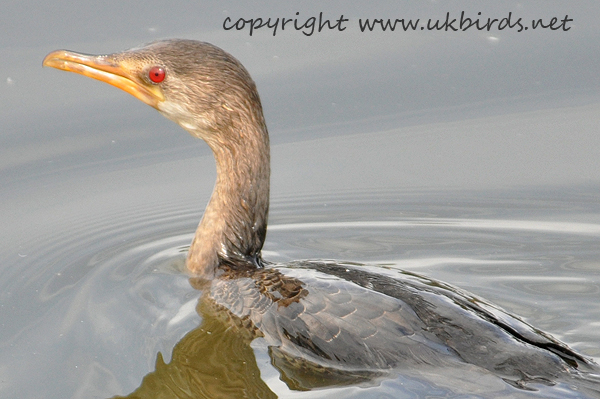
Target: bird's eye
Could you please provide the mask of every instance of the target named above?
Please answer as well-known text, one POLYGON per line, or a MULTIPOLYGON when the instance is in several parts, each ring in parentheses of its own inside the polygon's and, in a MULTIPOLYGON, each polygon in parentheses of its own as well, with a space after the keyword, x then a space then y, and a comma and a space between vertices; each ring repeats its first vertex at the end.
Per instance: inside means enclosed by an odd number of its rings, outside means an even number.
POLYGON ((148 76, 151 81, 155 83, 159 83, 161 82, 165 79, 166 73, 163 67, 157 66, 151 67, 148 73, 148 76))

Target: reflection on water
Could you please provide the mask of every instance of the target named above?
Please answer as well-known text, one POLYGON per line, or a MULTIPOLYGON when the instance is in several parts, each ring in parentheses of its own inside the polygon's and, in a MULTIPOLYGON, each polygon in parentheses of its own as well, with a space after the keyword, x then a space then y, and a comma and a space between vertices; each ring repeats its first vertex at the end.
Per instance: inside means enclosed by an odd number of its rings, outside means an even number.
POLYGON ((250 342, 250 336, 244 336, 243 331, 232 330, 218 315, 204 310, 201 325, 188 333, 177 343, 173 349, 170 363, 165 363, 162 354, 158 353, 154 371, 145 376, 139 388, 126 398, 228 398, 277 398, 261 378, 250 342))
MULTIPOLYGON (((51 237, 6 271, 16 277, 2 287, 3 312, 11 317, 18 329, 6 325, 1 351, 2 391, 10 396, 33 396, 42 391, 61 397, 109 397, 128 394, 132 397, 171 397, 176 386, 181 397, 243 397, 290 397, 405 397, 475 395, 479 397, 580 397, 566 382, 553 387, 540 386, 538 392, 523 392, 466 365, 450 370, 421 369, 359 386, 342 386, 304 392, 290 390, 275 367, 265 343, 260 338, 251 342, 205 309, 196 310, 200 292, 193 288, 183 270, 185 256, 198 216, 198 211, 176 205, 120 213, 51 237)), ((513 200, 510 208, 491 203, 473 205, 475 194, 438 197, 430 192, 418 194, 374 193, 274 201, 264 258, 275 262, 311 258, 332 258, 380 265, 382 273, 390 269, 411 270, 465 288, 517 314, 584 353, 599 358, 597 343, 600 339, 592 315, 600 314, 598 245, 600 237, 600 224, 592 218, 569 213, 573 203, 556 200, 550 204, 513 200), (529 220, 522 219, 523 209, 534 209, 550 214, 545 220, 532 212, 529 220)))

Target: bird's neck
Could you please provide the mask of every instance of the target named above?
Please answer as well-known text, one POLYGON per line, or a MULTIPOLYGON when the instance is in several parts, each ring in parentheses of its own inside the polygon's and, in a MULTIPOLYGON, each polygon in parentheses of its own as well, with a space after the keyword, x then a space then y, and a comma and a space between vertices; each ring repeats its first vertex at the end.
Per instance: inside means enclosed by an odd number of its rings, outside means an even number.
POLYGON ((216 138, 204 138, 211 148, 215 157, 217 169, 217 180, 212 196, 197 230, 188 254, 187 267, 194 274, 209 279, 213 278, 218 272, 219 266, 224 265, 237 268, 255 268, 260 266, 260 254, 266 234, 269 198, 270 161, 268 133, 262 117, 260 123, 244 124, 238 127, 231 127, 227 133, 226 140, 216 138))

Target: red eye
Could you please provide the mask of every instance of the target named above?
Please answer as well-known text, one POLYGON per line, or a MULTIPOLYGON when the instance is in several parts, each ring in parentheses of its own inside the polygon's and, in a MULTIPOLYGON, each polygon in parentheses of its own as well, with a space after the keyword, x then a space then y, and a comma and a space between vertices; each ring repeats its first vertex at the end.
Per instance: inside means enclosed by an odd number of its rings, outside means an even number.
POLYGON ((159 66, 154 66, 149 70, 148 75, 150 80, 155 83, 159 83, 163 81, 165 77, 166 74, 164 68, 159 66))

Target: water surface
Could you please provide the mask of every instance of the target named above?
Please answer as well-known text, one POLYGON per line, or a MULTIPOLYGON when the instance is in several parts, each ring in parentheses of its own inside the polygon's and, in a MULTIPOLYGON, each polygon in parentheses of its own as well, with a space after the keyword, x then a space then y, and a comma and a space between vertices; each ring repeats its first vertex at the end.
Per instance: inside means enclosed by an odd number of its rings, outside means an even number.
MULTIPOLYGON (((220 25, 225 15, 347 13, 350 18, 407 15, 427 17, 463 9, 477 12, 469 2, 452 2, 447 9, 433 3, 399 6, 382 2, 369 5, 326 4, 286 5, 265 3, 247 8, 231 3, 168 6, 152 2, 143 7, 115 2, 98 7, 60 3, 45 7, 18 2, 4 7, 1 46, 7 61, 1 67, 0 198, 0 397, 81 398, 127 395, 142 385, 143 377, 155 371, 158 354, 167 365, 187 342, 216 342, 197 338, 205 321, 195 309, 200 294, 181 271, 186 250, 215 182, 214 162, 206 146, 128 95, 78 76, 40 68, 42 58, 51 50, 64 47, 85 52, 111 52, 163 37, 183 37, 211 41, 238 56, 258 82, 272 139, 272 203, 265 259, 281 262, 298 259, 333 259, 365 263, 375 267, 412 271, 459 286, 506 309, 599 361, 600 237, 600 127, 598 7, 595 2, 535 2, 481 5, 483 14, 521 13, 529 18, 568 14, 575 19, 571 32, 478 32, 415 34, 324 34, 308 38, 292 34, 276 36, 223 32, 220 25)), ((271 364, 265 345, 258 340, 239 353, 248 364, 246 383, 282 397, 422 397, 577 397, 578 393, 565 385, 525 393, 469 370, 425 370, 388 379, 375 385, 303 392, 289 390, 271 364)), ((233 350, 226 332, 222 332, 221 349, 233 350)), ((205 365, 218 364, 218 356, 205 365)))

